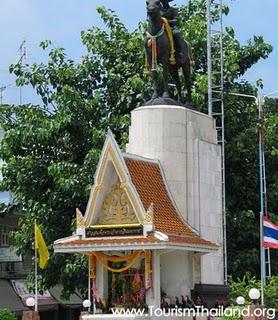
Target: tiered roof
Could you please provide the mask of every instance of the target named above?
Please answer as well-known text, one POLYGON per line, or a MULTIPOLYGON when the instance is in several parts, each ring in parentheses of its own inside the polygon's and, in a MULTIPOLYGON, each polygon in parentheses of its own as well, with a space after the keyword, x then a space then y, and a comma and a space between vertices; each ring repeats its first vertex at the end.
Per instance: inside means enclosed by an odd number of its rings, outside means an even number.
POLYGON ((137 191, 137 195, 146 213, 152 207, 153 221, 153 227, 151 232, 141 236, 124 236, 95 238, 88 238, 77 236, 73 236, 55 241, 54 247, 56 252, 76 252, 99 251, 121 250, 150 249, 175 249, 205 252, 213 252, 218 250, 218 245, 204 239, 184 221, 176 206, 168 188, 160 163, 157 161, 127 154, 121 155, 124 164, 122 166, 129 181, 127 182, 137 191))

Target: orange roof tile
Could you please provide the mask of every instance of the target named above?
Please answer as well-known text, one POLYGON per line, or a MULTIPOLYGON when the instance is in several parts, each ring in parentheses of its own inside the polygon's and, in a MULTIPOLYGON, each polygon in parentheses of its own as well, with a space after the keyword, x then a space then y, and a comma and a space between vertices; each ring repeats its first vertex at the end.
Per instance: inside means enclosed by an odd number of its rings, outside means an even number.
POLYGON ((102 239, 95 238, 89 238, 77 240, 73 240, 68 242, 63 243, 62 245, 70 246, 73 245, 101 245, 99 244, 107 245, 131 243, 145 243, 143 244, 150 243, 157 243, 161 242, 156 237, 152 236, 149 236, 145 237, 134 237, 108 238, 100 238, 102 239))
POLYGON ((177 243, 183 244, 198 245, 212 247, 218 247, 216 244, 201 238, 198 236, 197 235, 193 237, 174 236, 170 235, 169 238, 169 242, 179 244, 177 243))
MULTIPOLYGON (((125 161, 127 166, 133 183, 137 191, 146 211, 153 202, 154 206, 154 220, 155 230, 163 232, 167 234, 175 234, 190 237, 191 239, 186 238, 188 243, 192 243, 208 245, 215 245, 210 242, 200 238, 186 223, 181 220, 169 195, 158 163, 130 158, 125 155, 125 161)), ((174 242, 185 241, 178 237, 171 237, 174 242)))
POLYGON ((154 219, 155 229, 164 232, 195 236, 197 236, 179 217, 167 191, 158 163, 150 162, 141 160, 137 160, 125 157, 125 161, 131 176, 132 181, 137 191, 146 211, 153 202, 154 206, 154 219))

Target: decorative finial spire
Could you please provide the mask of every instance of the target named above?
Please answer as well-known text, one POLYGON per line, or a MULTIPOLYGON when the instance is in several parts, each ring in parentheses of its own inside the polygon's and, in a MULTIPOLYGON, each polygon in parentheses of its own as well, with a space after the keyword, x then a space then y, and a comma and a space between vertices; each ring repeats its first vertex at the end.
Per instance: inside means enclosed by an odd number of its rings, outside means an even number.
POLYGON ((84 217, 81 212, 77 207, 76 210, 76 225, 77 229, 84 229, 85 227, 85 222, 84 217))
POLYGON ((148 209, 145 216, 144 221, 144 225, 153 225, 154 211, 154 205, 152 202, 148 209))

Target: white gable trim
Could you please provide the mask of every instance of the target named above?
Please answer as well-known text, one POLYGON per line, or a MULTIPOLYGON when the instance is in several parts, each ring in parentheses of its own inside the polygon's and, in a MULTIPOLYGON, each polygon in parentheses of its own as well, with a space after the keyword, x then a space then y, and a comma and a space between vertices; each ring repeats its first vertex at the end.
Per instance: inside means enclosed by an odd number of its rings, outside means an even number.
POLYGON ((138 219, 139 223, 143 224, 146 212, 141 201, 137 191, 131 180, 130 176, 121 151, 111 131, 109 130, 102 150, 100 158, 95 175, 94 184, 92 187, 90 195, 85 214, 85 223, 86 227, 90 226, 93 220, 96 213, 95 211, 97 200, 99 194, 103 189, 103 181, 105 172, 109 161, 113 163, 115 169, 122 187, 126 192, 130 202, 133 207, 138 219))

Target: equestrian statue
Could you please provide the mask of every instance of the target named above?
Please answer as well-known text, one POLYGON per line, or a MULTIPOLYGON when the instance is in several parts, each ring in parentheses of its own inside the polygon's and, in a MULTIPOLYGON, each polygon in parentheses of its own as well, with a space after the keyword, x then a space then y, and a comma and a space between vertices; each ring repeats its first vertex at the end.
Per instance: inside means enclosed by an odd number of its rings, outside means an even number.
POLYGON ((151 74, 153 79, 153 94, 149 103, 151 104, 157 99, 159 99, 158 74, 157 69, 158 64, 162 64, 163 76, 163 91, 162 98, 164 102, 174 101, 170 98, 169 91, 169 74, 172 78, 177 88, 178 101, 181 101, 181 80, 178 72, 180 68, 182 69, 185 81, 185 86, 187 93, 187 102, 191 102, 191 79, 190 74, 193 61, 191 48, 187 42, 182 37, 177 27, 178 19, 178 10, 170 6, 169 2, 174 0, 147 0, 146 3, 148 18, 148 25, 147 34, 145 42, 146 57, 145 66, 145 73, 151 74))

